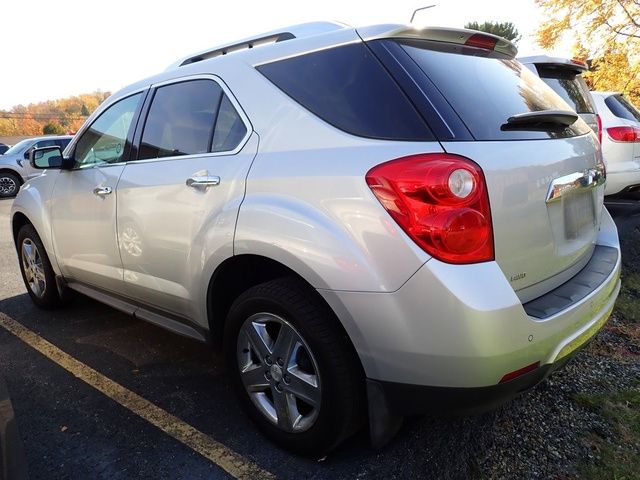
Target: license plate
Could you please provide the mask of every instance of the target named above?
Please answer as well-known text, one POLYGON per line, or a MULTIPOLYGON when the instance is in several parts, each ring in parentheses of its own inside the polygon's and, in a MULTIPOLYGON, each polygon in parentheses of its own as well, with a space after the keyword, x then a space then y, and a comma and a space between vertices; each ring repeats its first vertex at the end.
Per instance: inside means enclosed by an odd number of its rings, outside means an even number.
POLYGON ((563 199, 565 238, 569 240, 577 239, 584 233, 591 230, 594 226, 595 218, 594 199, 591 191, 569 195, 563 199))

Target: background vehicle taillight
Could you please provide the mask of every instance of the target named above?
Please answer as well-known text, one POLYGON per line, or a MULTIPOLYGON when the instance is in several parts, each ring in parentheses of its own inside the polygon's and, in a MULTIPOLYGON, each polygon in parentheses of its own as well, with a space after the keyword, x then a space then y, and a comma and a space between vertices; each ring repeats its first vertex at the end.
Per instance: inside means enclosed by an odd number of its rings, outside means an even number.
POLYGON ((434 257, 448 263, 465 264, 494 260, 493 235, 488 194, 482 170, 475 162, 461 156, 439 153, 413 155, 390 161, 374 167, 366 175, 367 184, 384 207, 399 225, 421 248, 434 257))
POLYGON ((640 128, 636 127, 628 126, 621 126, 615 127, 607 128, 607 133, 612 140, 618 142, 640 142, 640 128))
POLYGON ((602 122, 601 118, 599 114, 596 114, 597 130, 598 128, 597 134, 599 142, 602 143, 602 122))

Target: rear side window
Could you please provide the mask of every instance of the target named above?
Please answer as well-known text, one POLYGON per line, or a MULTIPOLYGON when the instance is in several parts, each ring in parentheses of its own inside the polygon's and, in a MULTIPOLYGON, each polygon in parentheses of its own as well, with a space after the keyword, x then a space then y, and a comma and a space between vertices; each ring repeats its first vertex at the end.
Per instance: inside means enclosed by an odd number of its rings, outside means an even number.
POLYGON ((315 52, 259 66, 257 69, 284 92, 304 107, 328 123, 348 133, 369 138, 401 140, 434 140, 433 136, 424 121, 384 68, 364 44, 358 43, 315 52))
POLYGON ((538 71, 540 76, 547 85, 551 87, 554 91, 578 113, 595 113, 595 109, 591 100, 588 87, 580 74, 562 69, 537 66, 538 71))
POLYGON ((640 122, 640 111, 624 97, 619 94, 610 96, 605 99, 605 103, 607 106, 616 117, 633 121, 640 122))
POLYGON ((146 159, 204 153, 208 152, 213 134, 216 114, 222 95, 222 90, 218 84, 209 80, 195 80, 165 86, 158 88, 154 96, 143 132, 139 158, 146 159))
MULTIPOLYGON (((547 110, 573 110, 570 106, 564 101, 537 76, 516 60, 495 52, 445 43, 422 40, 402 40, 397 42, 402 49, 393 48, 400 62, 414 62, 426 77, 414 76, 414 81, 418 83, 424 91, 432 91, 434 87, 446 99, 476 140, 510 140, 554 138, 576 136, 589 132, 589 127, 580 119, 564 130, 541 128, 534 130, 516 130, 503 128, 509 117, 519 114, 547 110)), ((381 42, 395 42, 387 40, 381 42)))
POLYGON ((226 95, 223 95, 218 114, 214 132, 211 152, 221 152, 233 150, 237 146, 247 133, 246 127, 239 115, 226 95))

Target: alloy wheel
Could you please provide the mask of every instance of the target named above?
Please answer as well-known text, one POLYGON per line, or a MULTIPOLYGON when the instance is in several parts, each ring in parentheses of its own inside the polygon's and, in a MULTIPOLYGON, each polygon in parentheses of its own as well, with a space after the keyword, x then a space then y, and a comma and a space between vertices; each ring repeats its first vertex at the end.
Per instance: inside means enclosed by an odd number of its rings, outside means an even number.
POLYGON ((6 176, 0 176, 0 195, 4 195, 9 196, 13 195, 17 192, 18 186, 16 182, 12 177, 6 176))
POLYGON ((241 379, 246 391, 257 408, 270 422, 286 432, 297 433, 305 431, 312 427, 316 420, 321 406, 321 385, 318 367, 312 352, 298 331, 290 323, 278 316, 270 313, 258 313, 248 318, 241 326, 237 342, 237 360, 241 379))
POLYGON ((35 243, 30 238, 25 238, 22 243, 21 252, 22 250, 22 263, 27 283, 33 294, 39 298, 43 298, 46 288, 46 279, 41 255, 35 243))

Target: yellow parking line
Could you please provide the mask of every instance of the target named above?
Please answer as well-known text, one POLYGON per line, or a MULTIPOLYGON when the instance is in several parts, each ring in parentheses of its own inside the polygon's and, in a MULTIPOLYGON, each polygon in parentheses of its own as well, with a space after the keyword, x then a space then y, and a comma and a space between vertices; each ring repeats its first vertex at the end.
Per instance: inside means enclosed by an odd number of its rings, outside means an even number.
POLYGON ((273 474, 264 470, 200 431, 130 390, 115 382, 66 353, 40 336, 4 314, 0 312, 0 325, 24 342, 83 381, 185 445, 217 465, 232 476, 239 479, 268 479, 275 478, 273 474))

